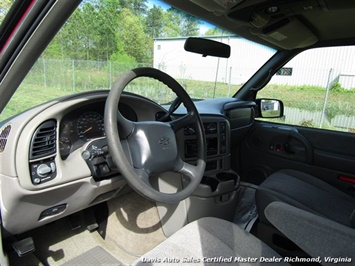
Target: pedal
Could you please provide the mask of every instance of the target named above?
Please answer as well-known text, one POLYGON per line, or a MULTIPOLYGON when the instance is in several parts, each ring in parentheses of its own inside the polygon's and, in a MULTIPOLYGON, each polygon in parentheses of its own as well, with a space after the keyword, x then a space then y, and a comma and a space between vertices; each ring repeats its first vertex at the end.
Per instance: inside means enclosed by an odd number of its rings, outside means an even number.
POLYGON ((34 241, 33 241, 32 237, 29 237, 22 240, 16 242, 12 245, 15 251, 19 257, 23 257, 25 255, 34 251, 35 251, 34 241))
POLYGON ((85 211, 85 218, 87 226, 87 230, 91 232, 97 229, 99 226, 96 220, 94 213, 92 209, 88 209, 86 210, 85 211))
POLYGON ((91 232, 97 229, 99 226, 97 223, 95 223, 87 225, 87 230, 91 232))
POLYGON ((68 217, 68 221, 70 229, 73 231, 81 228, 80 217, 78 214, 74 214, 74 215, 68 217))

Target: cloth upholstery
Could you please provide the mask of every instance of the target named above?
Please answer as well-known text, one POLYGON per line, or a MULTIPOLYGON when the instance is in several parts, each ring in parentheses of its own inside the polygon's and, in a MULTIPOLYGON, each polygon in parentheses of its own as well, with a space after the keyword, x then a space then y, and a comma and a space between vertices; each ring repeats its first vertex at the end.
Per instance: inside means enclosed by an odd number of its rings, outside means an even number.
POLYGON ((209 218, 202 218, 187 225, 166 240, 151 251, 139 258, 133 265, 167 265, 166 259, 177 258, 174 262, 168 264, 203 265, 239 265, 258 265, 263 264, 262 260, 266 258, 280 258, 280 265, 289 265, 283 262, 280 255, 254 236, 233 223, 217 218, 207 217, 209 218), (195 259, 194 264, 193 261, 187 262, 186 259, 195 259), (233 261, 222 261, 223 258, 233 261))
POLYGON ((325 217, 331 220, 349 227, 353 227, 351 220, 352 213, 355 209, 355 198, 337 189, 325 182, 311 175, 296 170, 284 169, 286 170, 281 170, 269 176, 258 188, 256 194, 256 200, 260 222, 269 223, 269 222, 265 215, 265 210, 268 205, 275 201, 280 201, 320 216, 325 217))

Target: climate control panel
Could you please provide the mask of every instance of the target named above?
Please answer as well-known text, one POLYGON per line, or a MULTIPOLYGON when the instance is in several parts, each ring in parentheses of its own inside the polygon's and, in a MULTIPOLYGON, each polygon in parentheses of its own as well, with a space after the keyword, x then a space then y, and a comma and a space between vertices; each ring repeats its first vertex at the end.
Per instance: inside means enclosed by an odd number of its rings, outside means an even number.
POLYGON ((36 185, 46 182, 47 182, 55 178, 57 172, 54 157, 46 159, 45 159, 30 163, 30 167, 31 179, 33 184, 36 185))
MULTIPOLYGON (((229 125, 228 121, 224 118, 220 117, 207 118, 203 118, 203 123, 206 139, 207 158, 222 156, 229 154, 228 144, 230 136, 229 129, 229 125)), ((185 159, 193 159, 197 157, 197 148, 196 134, 195 129, 193 125, 189 125, 184 127, 183 134, 183 148, 184 146, 183 154, 185 159)))

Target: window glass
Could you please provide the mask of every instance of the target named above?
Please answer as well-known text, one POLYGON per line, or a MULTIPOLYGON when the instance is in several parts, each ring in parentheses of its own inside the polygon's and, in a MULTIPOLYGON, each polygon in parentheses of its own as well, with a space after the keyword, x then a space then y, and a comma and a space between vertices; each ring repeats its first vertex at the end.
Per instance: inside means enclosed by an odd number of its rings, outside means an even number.
POLYGON ((312 49, 301 53, 279 70, 266 87, 258 92, 257 98, 269 98, 282 100, 284 104, 284 117, 279 120, 287 124, 349 132, 355 132, 355 46, 343 46, 341 47, 336 47, 312 49))
MULTIPOLYGON (((152 67, 162 70, 177 80, 188 93, 192 99, 197 100, 224 97, 231 97, 276 51, 234 35, 155 0, 129 1, 100 1, 83 1, 57 34, 30 71, 0 116, 0 121, 17 114, 29 108, 61 96, 86 91, 95 90, 110 89, 118 77, 128 70, 139 67, 152 67), (198 36, 229 44, 232 52, 230 58, 205 57, 184 50, 185 39, 190 36, 198 36)), ((167 86, 154 80, 137 79, 125 89, 151 99, 160 104, 166 104, 172 102, 176 96, 167 86)))
POLYGON ((1 0, 0 5, 0 24, 1 24, 8 12, 14 1, 15 0, 1 0))

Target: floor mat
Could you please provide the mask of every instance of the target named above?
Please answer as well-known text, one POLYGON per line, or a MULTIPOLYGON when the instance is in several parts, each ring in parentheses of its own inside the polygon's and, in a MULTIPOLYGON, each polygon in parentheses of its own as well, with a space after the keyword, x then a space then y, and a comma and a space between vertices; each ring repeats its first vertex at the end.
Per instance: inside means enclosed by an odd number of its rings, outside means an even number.
POLYGON ((84 265, 108 265, 106 266, 113 265, 118 266, 123 265, 120 261, 115 258, 109 253, 106 250, 99 246, 97 246, 80 255, 61 265, 63 266, 84 265))
POLYGON ((108 202, 109 210, 110 214, 108 220, 108 224, 106 233, 106 237, 112 240, 119 247, 129 254, 134 255, 138 257, 146 253, 165 240, 166 238, 162 230, 161 223, 155 204, 134 192, 127 194, 116 200, 112 200, 108 202))
POLYGON ((10 252, 10 265, 22 266, 35 265, 55 266, 64 265, 129 265, 137 259, 137 257, 151 249, 166 239, 162 231, 158 213, 154 204, 134 192, 132 192, 111 200, 108 202, 110 213, 106 226, 97 230, 91 232, 86 229, 87 223, 85 212, 81 212, 74 215, 74 220, 72 216, 67 217, 25 233, 18 238, 21 239, 28 237, 32 237, 35 245, 35 253, 19 258, 14 252, 10 252), (99 258, 99 254, 104 254, 104 258, 109 258, 107 254, 117 259, 107 263, 98 262, 94 260, 99 258), (69 220, 73 220, 79 225, 74 229, 69 220), (97 250, 98 255, 93 255, 97 250), (81 260, 87 257, 87 261, 81 260), (100 252, 98 248, 102 249, 100 252))
POLYGON ((255 198, 256 187, 248 184, 243 184, 242 183, 241 188, 239 195, 239 201, 236 210, 233 222, 241 227, 246 230, 249 231, 251 230, 252 226, 258 217, 257 209, 256 205, 255 198))

